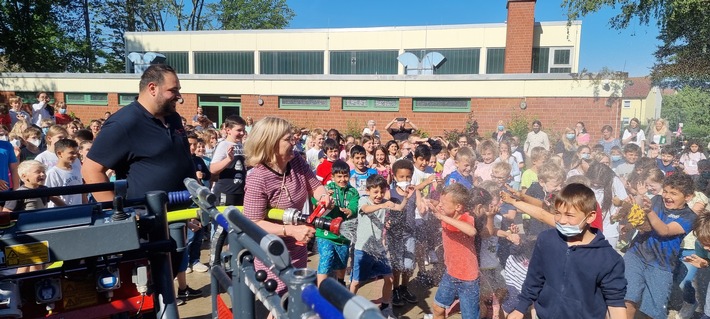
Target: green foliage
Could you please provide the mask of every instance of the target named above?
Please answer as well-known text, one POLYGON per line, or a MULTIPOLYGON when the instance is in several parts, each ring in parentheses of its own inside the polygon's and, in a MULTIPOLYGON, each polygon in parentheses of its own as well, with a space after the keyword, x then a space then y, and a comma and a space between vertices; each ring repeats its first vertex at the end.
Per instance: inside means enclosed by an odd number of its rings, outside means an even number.
POLYGON ((534 119, 527 117, 524 113, 520 112, 521 113, 514 114, 511 118, 507 125, 508 130, 515 136, 519 137, 521 145, 525 141, 527 137, 527 133, 529 132, 529 125, 534 119))
POLYGON ((664 96, 661 116, 669 122, 669 129, 675 130, 678 126, 678 123, 683 123, 683 133, 690 138, 701 139, 705 140, 710 138, 710 92, 697 88, 686 87, 674 95, 664 96))
POLYGON ((429 138, 430 136, 431 135, 427 132, 420 129, 417 129, 415 133, 419 135, 422 138, 429 138))
POLYGON ((344 136, 349 135, 353 136, 357 140, 359 140, 362 136, 362 129, 361 125, 358 121, 354 120, 347 120, 346 123, 346 129, 344 133, 344 136))
POLYGON ((467 134, 473 137, 477 136, 478 124, 474 116, 473 112, 468 114, 467 119, 462 130, 457 129, 449 130, 444 130, 443 138, 449 142, 453 142, 458 140, 458 136, 463 134, 467 134))
POLYGON ((611 27, 618 29, 627 28, 632 21, 638 21, 642 24, 646 24, 655 19, 660 30, 659 39, 661 43, 655 53, 656 62, 652 69, 651 75, 654 81, 668 86, 679 87, 686 85, 710 88, 710 51, 707 46, 710 41, 710 2, 706 0, 603 0, 562 0, 562 7, 567 8, 569 21, 597 12, 606 7, 619 8, 621 12, 610 20, 611 27))
POLYGON ((295 14, 288 6, 285 0, 222 0, 217 3, 209 5, 220 24, 219 28, 226 30, 249 29, 280 29, 287 26, 295 14))

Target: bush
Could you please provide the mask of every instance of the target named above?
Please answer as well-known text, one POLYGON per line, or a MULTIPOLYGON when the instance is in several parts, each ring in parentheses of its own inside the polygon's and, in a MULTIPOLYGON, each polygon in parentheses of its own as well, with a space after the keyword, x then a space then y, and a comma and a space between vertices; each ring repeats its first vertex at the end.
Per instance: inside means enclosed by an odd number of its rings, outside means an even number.
POLYGON ((362 135, 362 128, 358 121, 354 120, 347 120, 346 123, 346 129, 343 136, 351 135, 352 136, 357 140, 361 139, 362 135))

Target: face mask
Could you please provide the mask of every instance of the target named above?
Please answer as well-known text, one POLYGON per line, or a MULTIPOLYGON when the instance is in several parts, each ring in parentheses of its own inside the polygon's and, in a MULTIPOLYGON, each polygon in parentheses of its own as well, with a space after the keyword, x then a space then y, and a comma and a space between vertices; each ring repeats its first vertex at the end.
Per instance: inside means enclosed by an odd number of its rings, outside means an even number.
POLYGON ((49 128, 47 127, 43 127, 41 128, 43 135, 46 135, 48 131, 49 128))
POLYGON ((575 138, 575 134, 573 133, 567 133, 566 135, 567 139, 571 140, 575 138))
POLYGON ((30 140, 29 142, 37 147, 39 147, 39 146, 41 143, 42 142, 38 139, 33 139, 35 140, 30 140))
POLYGON ((399 188, 403 190, 406 190, 410 183, 406 181, 400 181, 402 182, 397 182, 396 185, 399 188))
POLYGON ((59 113, 63 115, 66 114, 67 110, 65 109, 59 109, 59 113))
POLYGON ((582 154, 581 153, 581 158, 584 159, 588 159, 590 158, 590 154, 586 153, 582 154))
POLYGON ((611 158, 612 161, 617 162, 615 161, 620 161, 622 157, 618 155, 612 155, 611 158))
POLYGON ((0 136, 0 141, 8 141, 8 137, 7 135, 4 135, 0 136))
POLYGON ((504 130, 504 126, 503 125, 499 125, 497 128, 498 128, 498 131, 503 131, 504 130))
POLYGON ((19 148, 21 144, 20 140, 16 139, 13 140, 9 142, 14 146, 12 147, 16 147, 19 148))
POLYGON ((567 237, 573 237, 578 235, 582 233, 583 229, 580 226, 584 224, 587 217, 586 215, 584 219, 584 220, 577 225, 563 225, 558 222, 556 222, 556 229, 563 235, 567 237))
POLYGON ((443 159, 437 159, 437 162, 440 164, 444 164, 445 162, 445 160, 443 159))

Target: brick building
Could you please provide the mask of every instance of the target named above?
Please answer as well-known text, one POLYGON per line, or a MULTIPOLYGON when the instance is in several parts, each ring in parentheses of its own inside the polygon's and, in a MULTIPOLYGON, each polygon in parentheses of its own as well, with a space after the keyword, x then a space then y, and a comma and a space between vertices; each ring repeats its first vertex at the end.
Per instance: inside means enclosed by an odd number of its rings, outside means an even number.
MULTIPOLYGON (((508 19, 506 23, 495 24, 341 29, 265 30, 125 33, 127 52, 158 52, 178 71, 185 103, 177 108, 185 118, 190 118, 199 104, 211 119, 219 122, 229 114, 236 113, 256 119, 269 115, 287 118, 299 126, 335 128, 345 132, 349 127, 361 130, 368 119, 375 119, 380 130, 394 117, 407 117, 428 134, 441 134, 445 130, 462 129, 470 113, 480 123, 479 133, 492 132, 498 120, 508 121, 515 116, 541 120, 547 129, 557 131, 583 120, 595 138, 600 135, 597 131, 606 124, 619 129, 620 103, 591 80, 576 79, 570 74, 578 72, 581 22, 534 22, 535 0, 508 0, 508 19), (441 54, 446 60, 440 65, 434 52, 441 54)), ((70 111, 86 122, 129 103, 137 93, 139 74, 133 74, 133 62, 126 60, 126 74, 66 74, 10 73, 0 81, 0 99, 16 94, 28 99, 40 90, 54 92, 54 99, 67 102, 70 111)))

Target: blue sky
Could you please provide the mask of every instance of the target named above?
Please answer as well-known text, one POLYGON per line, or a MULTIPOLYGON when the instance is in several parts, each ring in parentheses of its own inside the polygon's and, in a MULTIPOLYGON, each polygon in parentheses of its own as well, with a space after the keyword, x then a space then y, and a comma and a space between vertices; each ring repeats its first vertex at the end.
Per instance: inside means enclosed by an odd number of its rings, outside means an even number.
MULTIPOLYGON (((407 1, 395 0, 358 0, 354 1, 332 0, 287 0, 288 5, 297 13, 288 28, 337 28, 383 26, 439 25, 448 24, 502 23, 507 19, 506 0, 443 0, 433 1, 411 0, 407 1)), ((615 70, 629 72, 630 76, 647 76, 655 60, 653 56, 657 43, 658 29, 656 25, 642 26, 636 23, 624 30, 616 30, 609 27, 609 19, 619 11, 609 8, 582 18, 582 30, 580 60, 579 67, 594 72, 606 67, 615 70)), ((535 16, 537 21, 566 21, 566 10, 560 7, 561 0, 542 0, 537 2, 535 16)))

